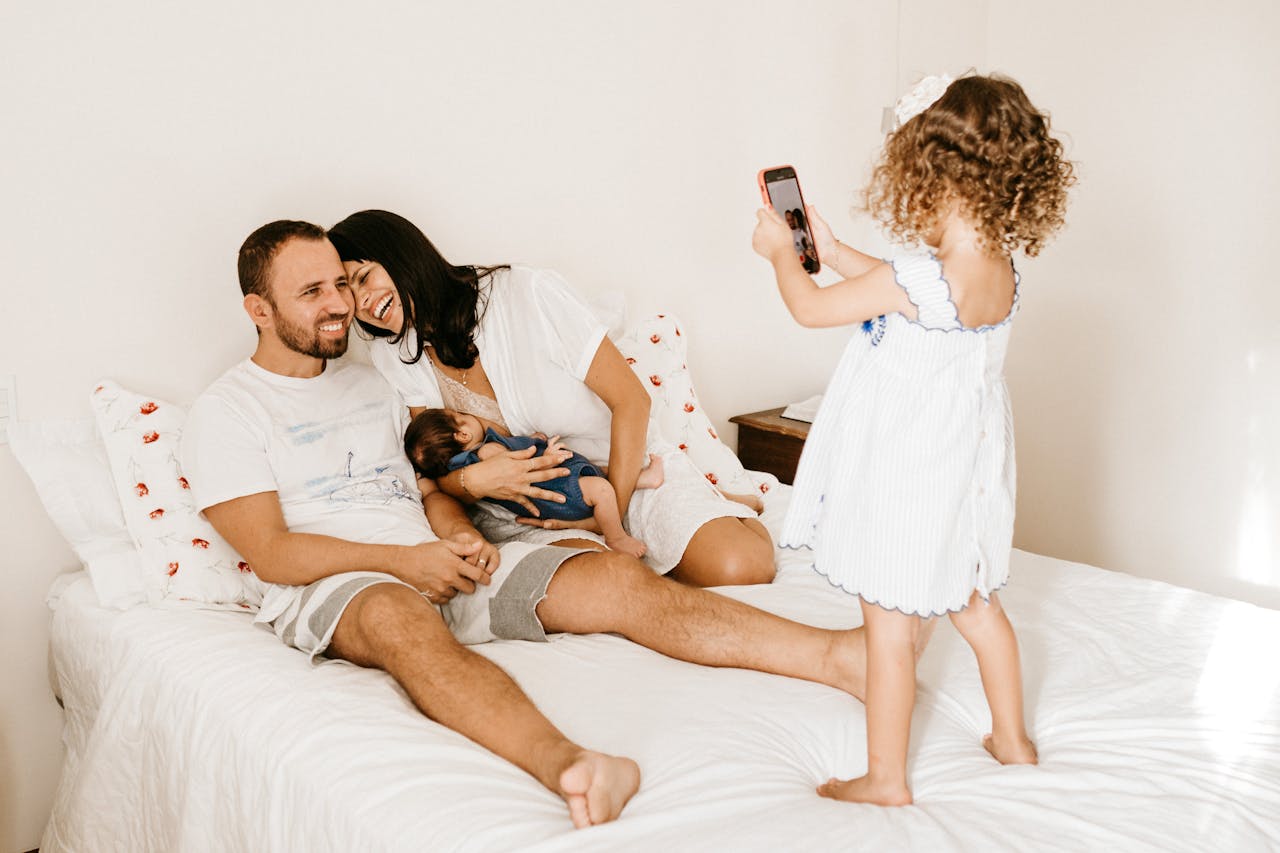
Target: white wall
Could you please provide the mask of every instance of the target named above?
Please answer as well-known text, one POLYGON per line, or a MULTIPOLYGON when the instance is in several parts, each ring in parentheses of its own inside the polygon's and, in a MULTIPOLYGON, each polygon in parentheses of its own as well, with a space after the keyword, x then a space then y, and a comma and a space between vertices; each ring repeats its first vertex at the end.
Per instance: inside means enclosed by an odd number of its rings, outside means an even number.
MULTIPOLYGON (((253 344, 237 302, 233 255, 248 230, 274 217, 303 217, 328 225, 352 210, 379 205, 410 215, 457 261, 517 260, 557 267, 586 293, 623 288, 635 312, 666 309, 684 317, 704 405, 718 420, 820 391, 846 333, 800 331, 786 317, 765 265, 749 252, 757 168, 788 162, 797 167, 807 194, 848 242, 883 248, 868 225, 846 214, 877 145, 880 108, 921 72, 995 67, 1015 74, 1069 135, 1083 178, 1065 236, 1038 261, 1021 263, 1027 287, 1009 364, 1020 442, 1018 546, 1280 606, 1277 371, 1280 310, 1266 247, 1279 186, 1269 147, 1277 123, 1277 8, 1269 1, 1160 6, 1160 14, 1089 0, 1072 8, 1007 0, 762 3, 487 2, 483 10, 397 0, 356 12, 350 4, 225 2, 192 9, 142 0, 103 5, 54 1, 8 8, 0 39, 8 73, 0 77, 0 238, 8 309, 0 333, 0 374, 16 374, 23 418, 82 415, 91 383, 105 375, 173 400, 187 400, 253 344), (794 45, 787 62, 776 61, 776 44, 794 45)), ((0 543, 7 589, 0 606, 4 693, 0 693, 0 853, 35 847, 58 773, 60 716, 44 683, 48 615, 40 603, 52 575, 75 567, 6 448, 0 447, 0 543)))
MULTIPOLYGON (((878 139, 879 109, 892 92, 894 8, 887 0, 852 5, 834 0, 789 6, 740 2, 615 4, 591 2, 385 3, 359 9, 348 3, 54 3, 7 8, 0 43, 8 71, 0 80, 5 131, 0 138, 0 244, 8 308, 0 341, 0 374, 16 374, 23 418, 87 414, 86 396, 95 379, 106 375, 165 399, 186 401, 253 345, 252 329, 240 309, 234 270, 235 251, 250 229, 277 217, 298 217, 328 225, 357 208, 384 206, 415 219, 452 260, 478 262, 516 260, 558 268, 585 293, 623 288, 635 313, 663 308, 684 318, 704 405, 718 420, 817 393, 838 353, 842 332, 806 333, 787 319, 765 263, 750 253, 758 168, 789 162, 797 167, 809 197, 844 234, 868 238, 871 229, 851 222, 846 211, 878 139), (777 44, 791 46, 785 63, 775 60, 777 44)), ((27 850, 38 842, 59 767, 58 714, 44 681, 48 614, 41 602, 52 575, 75 567, 6 448, 0 447, 0 532, 7 590, 0 606, 5 691, 0 702, 0 851, 27 850)))
POLYGON ((1070 139, 1081 177, 1065 235, 1036 261, 1023 263, 1025 298, 1010 353, 1009 374, 1017 422, 1020 497, 1016 545, 1280 608, 1280 300, 1274 251, 1280 181, 1275 140, 1280 127, 1279 5, 1268 0, 1160 4, 1131 4, 1086 0, 1072 6, 992 0, 987 37, 989 66, 1015 74, 1070 139))

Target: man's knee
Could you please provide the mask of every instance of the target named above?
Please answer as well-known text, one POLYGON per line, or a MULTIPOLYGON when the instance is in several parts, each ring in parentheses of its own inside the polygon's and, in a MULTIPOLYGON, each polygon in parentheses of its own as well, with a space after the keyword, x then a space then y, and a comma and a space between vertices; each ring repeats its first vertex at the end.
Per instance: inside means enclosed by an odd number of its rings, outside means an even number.
POLYGON ((410 587, 393 583, 379 583, 360 592, 346 608, 333 635, 331 651, 341 657, 363 665, 384 667, 387 655, 403 649, 409 644, 423 642, 433 633, 449 635, 438 612, 410 587))

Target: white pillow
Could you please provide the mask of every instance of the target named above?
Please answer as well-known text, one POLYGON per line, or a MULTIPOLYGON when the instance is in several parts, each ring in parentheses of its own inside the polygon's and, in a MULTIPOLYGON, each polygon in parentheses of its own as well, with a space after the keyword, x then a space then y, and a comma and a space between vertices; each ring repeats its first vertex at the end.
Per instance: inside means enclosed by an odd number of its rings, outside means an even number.
POLYGON ((120 610, 147 600, 139 572, 138 553, 127 530, 113 482, 105 448, 93 418, 15 422, 8 427, 12 451, 32 481, 49 517, 88 571, 100 604, 120 610))
POLYGON ((261 604, 263 587, 247 564, 198 512, 178 460, 178 447, 186 415, 185 408, 126 390, 108 380, 97 385, 89 397, 105 445, 115 487, 127 529, 140 555, 142 583, 152 604, 182 604, 230 609, 251 609, 261 604))
POLYGON ((643 320, 615 343, 654 401, 651 412, 651 431, 688 453, 695 466, 715 485, 726 492, 744 494, 762 490, 751 479, 734 453, 722 443, 697 398, 686 362, 687 345, 680 322, 672 315, 660 314, 643 320))

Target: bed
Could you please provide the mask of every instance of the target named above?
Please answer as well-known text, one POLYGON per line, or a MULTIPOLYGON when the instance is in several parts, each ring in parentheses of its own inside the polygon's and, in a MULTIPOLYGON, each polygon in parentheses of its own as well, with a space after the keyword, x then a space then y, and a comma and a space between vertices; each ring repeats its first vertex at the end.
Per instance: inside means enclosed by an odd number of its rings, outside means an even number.
MULTIPOLYGON (((560 636, 548 644, 497 641, 477 649, 506 669, 569 736, 596 749, 633 756, 643 769, 643 785, 617 823, 574 831, 562 803, 524 773, 419 714, 388 675, 338 662, 310 663, 238 612, 101 607, 84 574, 62 576, 51 591, 53 661, 66 716, 66 765, 41 850, 604 851, 919 849, 924 850, 1280 850, 1280 612, 1018 550, 1004 598, 1023 648, 1029 727, 1043 760, 1039 767, 1000 767, 979 746, 989 721, 973 657, 952 627, 941 625, 921 662, 909 770, 917 805, 890 809, 820 800, 813 787, 830 776, 856 776, 865 769, 864 707, 844 693, 814 684, 741 670, 705 668, 671 660, 612 635, 560 636)), ((798 620, 829 627, 854 625, 859 615, 852 601, 809 570, 805 551, 780 551, 777 583, 720 592, 798 620)), ((765 521, 775 532, 791 495, 781 486, 766 495, 765 521)))

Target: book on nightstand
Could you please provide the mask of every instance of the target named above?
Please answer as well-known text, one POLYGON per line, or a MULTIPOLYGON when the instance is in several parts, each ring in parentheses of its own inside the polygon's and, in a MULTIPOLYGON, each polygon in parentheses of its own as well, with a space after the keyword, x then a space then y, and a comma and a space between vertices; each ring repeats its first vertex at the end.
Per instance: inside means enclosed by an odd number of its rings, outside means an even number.
POLYGON ((817 395, 803 401, 794 403, 785 407, 781 413, 781 417, 810 423, 814 421, 822 399, 822 395, 817 395))

